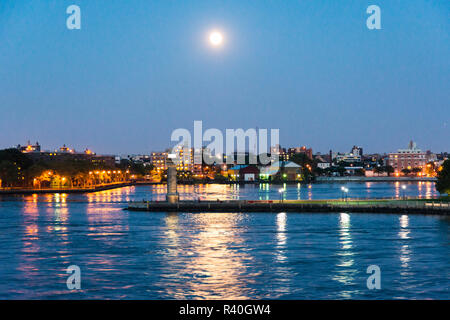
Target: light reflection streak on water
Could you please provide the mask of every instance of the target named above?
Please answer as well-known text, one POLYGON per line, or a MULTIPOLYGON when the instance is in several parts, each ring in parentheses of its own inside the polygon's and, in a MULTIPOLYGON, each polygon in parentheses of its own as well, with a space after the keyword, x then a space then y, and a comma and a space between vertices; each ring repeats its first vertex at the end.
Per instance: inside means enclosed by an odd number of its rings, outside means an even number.
POLYGON ((372 193, 371 186, 372 188, 372 183, 370 182, 366 182, 366 197, 370 197, 371 191, 372 193))
POLYGON ((276 262, 273 269, 274 277, 276 279, 281 283, 273 288, 273 294, 272 298, 278 298, 291 292, 292 281, 292 277, 294 276, 293 268, 288 264, 288 260, 287 251, 288 249, 286 229, 287 223, 287 216, 286 212, 281 212, 276 215, 276 235, 275 258, 276 262))
POLYGON ((36 243, 39 238, 39 227, 37 223, 39 216, 39 212, 37 202, 35 198, 31 201, 27 201, 24 203, 23 214, 24 217, 23 226, 25 229, 24 236, 23 241, 24 239, 24 251, 29 252, 37 252, 39 249, 36 243))
POLYGON ((422 193, 423 182, 421 181, 419 181, 418 186, 418 190, 419 198, 423 198, 423 191, 422 193))
POLYGON ((63 194, 55 193, 51 202, 49 202, 46 211, 48 220, 54 222, 47 226, 47 232, 53 232, 63 240, 63 241, 67 241, 68 237, 68 232, 67 223, 69 215, 69 211, 67 201, 67 194, 63 194))
POLYGON ((134 192, 134 187, 123 187, 125 188, 107 190, 91 193, 86 194, 87 200, 90 203, 113 203, 126 202, 130 201, 130 194, 134 192))
POLYGON ((277 228, 277 260, 280 261, 285 261, 286 259, 285 251, 286 247, 286 239, 287 241, 286 232, 286 212, 282 212, 277 214, 276 218, 277 228))
POLYGON ((253 257, 238 249, 246 244, 241 236, 238 224, 241 215, 232 213, 223 214, 211 213, 190 215, 189 219, 196 234, 187 233, 180 228, 176 214, 170 214, 165 218, 166 228, 162 242, 163 246, 168 249, 163 252, 163 258, 168 270, 162 283, 159 283, 169 297, 176 299, 248 299, 249 288, 246 286, 252 283, 252 275, 247 273, 247 267, 252 264, 253 257), (186 237, 182 244, 180 240, 181 236, 186 237))
POLYGON ((123 221, 125 218, 126 213, 121 208, 101 207, 89 204, 86 211, 89 226, 88 228, 89 232, 87 235, 106 244, 112 245, 115 240, 118 240, 117 236, 121 236, 129 230, 128 224, 123 221))
POLYGON ((426 191, 425 196, 426 198, 430 198, 433 194, 432 189, 434 185, 433 183, 429 182, 425 182, 426 187, 426 191))
POLYGON ((400 193, 400 182, 396 181, 394 184, 395 188, 395 198, 399 198, 401 196, 400 193))
POLYGON ((403 215, 399 217, 400 229, 398 233, 399 237, 403 243, 400 248, 400 259, 402 270, 400 273, 403 277, 409 275, 409 264, 411 257, 412 253, 409 244, 407 243, 410 238, 409 219, 408 215, 403 215))
MULTIPOLYGON (((337 253, 338 257, 338 261, 336 265, 337 269, 332 279, 339 282, 343 285, 354 285, 355 276, 357 271, 354 267, 354 260, 353 243, 351 233, 351 218, 349 214, 345 213, 340 213, 339 218, 339 243, 340 247, 337 253)), ((349 299, 356 291, 348 291, 344 290, 339 293, 342 298, 349 299)))
POLYGON ((260 184, 259 185, 259 193, 258 191, 259 196, 258 199, 261 200, 266 200, 264 201, 270 200, 270 186, 272 186, 268 183, 262 183, 260 184))
POLYGON ((39 215, 39 211, 36 197, 33 195, 31 199, 27 197, 23 209, 23 221, 22 226, 24 230, 22 237, 22 242, 23 246, 21 250, 21 257, 17 269, 24 273, 23 277, 30 278, 38 274, 39 272, 39 268, 36 264, 35 256, 38 255, 41 250, 39 245, 40 231, 38 223, 39 215))

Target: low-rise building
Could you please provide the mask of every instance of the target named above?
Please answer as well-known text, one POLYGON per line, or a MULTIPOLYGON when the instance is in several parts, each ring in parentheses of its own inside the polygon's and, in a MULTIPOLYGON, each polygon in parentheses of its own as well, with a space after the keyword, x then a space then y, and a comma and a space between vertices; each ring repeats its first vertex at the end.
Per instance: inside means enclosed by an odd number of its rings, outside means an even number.
POLYGON ((21 146, 19 143, 16 148, 23 153, 39 152, 41 151, 41 147, 39 143, 37 142, 33 145, 32 145, 29 140, 26 146, 21 146))
POLYGON ((342 162, 353 163, 357 162, 361 162, 361 157, 360 155, 356 155, 352 153, 345 153, 343 154, 337 154, 335 158, 335 162, 337 163, 342 162))
POLYGON ((227 175, 230 180, 236 181, 241 180, 241 176, 240 174, 242 169, 246 168, 248 166, 246 165, 237 165, 230 167, 227 171, 227 175))
POLYGON ((150 162, 158 173, 163 173, 166 169, 167 171, 167 166, 168 152, 152 152, 150 155, 150 162))
POLYGON ((32 147, 29 143, 25 148, 18 146, 21 151, 26 154, 35 162, 47 162, 70 161, 88 161, 94 164, 103 165, 112 167, 115 166, 115 156, 111 155, 98 155, 88 149, 85 150, 85 152, 77 152, 72 148, 70 148, 65 145, 58 149, 54 151, 42 151, 40 146, 38 143, 32 147))
POLYGON ((277 161, 268 166, 260 167, 260 178, 263 180, 271 180, 279 173, 281 174, 281 178, 286 180, 293 181, 299 181, 302 179, 301 172, 301 166, 293 162, 289 161, 277 161))
POLYGON ((309 159, 313 159, 313 152, 312 148, 308 148, 305 146, 301 146, 303 147, 299 147, 289 148, 287 152, 288 156, 287 159, 281 159, 285 161, 290 159, 296 154, 305 154, 309 159))
POLYGON ((406 169, 410 170, 414 168, 419 168, 423 170, 425 168, 427 161, 427 154, 417 147, 416 142, 410 141, 407 149, 400 149, 396 152, 388 154, 387 164, 393 167, 395 171, 398 175, 402 170, 406 169))
POLYGON ((248 181, 255 181, 259 176, 260 171, 257 166, 253 166, 249 165, 241 169, 240 170, 239 172, 241 180, 248 181))

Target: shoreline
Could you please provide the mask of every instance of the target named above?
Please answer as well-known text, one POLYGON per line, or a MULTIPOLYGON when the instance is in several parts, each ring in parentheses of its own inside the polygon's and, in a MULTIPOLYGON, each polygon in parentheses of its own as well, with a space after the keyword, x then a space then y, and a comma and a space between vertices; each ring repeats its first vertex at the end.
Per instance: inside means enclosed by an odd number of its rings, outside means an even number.
POLYGON ((120 188, 137 185, 133 183, 120 183, 118 184, 114 184, 98 186, 90 188, 85 188, 79 189, 75 188, 47 189, 6 189, 4 190, 0 189, 0 195, 12 195, 35 194, 43 194, 66 193, 90 193, 120 188))
MULTIPOLYGON (((261 181, 229 181, 225 182, 205 181, 198 182, 196 181, 178 181, 178 185, 191 185, 214 184, 226 184, 230 185, 234 184, 245 185, 245 184, 254 185, 264 184, 279 185, 287 184, 288 185, 301 183, 302 184, 342 183, 346 183, 351 182, 355 183, 376 182, 436 182, 436 178, 390 177, 375 177, 371 178, 361 177, 318 177, 321 178, 310 182, 292 181, 273 181, 269 182, 261 181)), ((166 185, 166 182, 134 181, 133 182, 119 183, 79 189, 75 188, 68 188, 54 189, 50 188, 46 189, 17 188, 5 189, 0 188, 0 195, 44 194, 67 193, 67 194, 76 193, 91 193, 108 190, 132 186, 166 185)))

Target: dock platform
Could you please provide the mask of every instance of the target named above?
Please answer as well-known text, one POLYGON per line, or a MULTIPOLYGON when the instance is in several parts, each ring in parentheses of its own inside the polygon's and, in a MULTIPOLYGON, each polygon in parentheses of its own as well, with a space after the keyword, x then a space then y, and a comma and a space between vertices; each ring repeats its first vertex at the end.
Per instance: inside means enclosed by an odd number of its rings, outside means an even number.
POLYGON ((229 201, 180 201, 176 203, 169 203, 165 201, 151 201, 133 202, 129 203, 127 210, 134 211, 165 212, 254 212, 309 212, 349 212, 372 213, 396 213, 417 214, 450 215, 450 202, 431 200, 352 200, 345 201, 333 200, 302 201, 296 200, 273 201, 243 200, 231 200, 229 201))

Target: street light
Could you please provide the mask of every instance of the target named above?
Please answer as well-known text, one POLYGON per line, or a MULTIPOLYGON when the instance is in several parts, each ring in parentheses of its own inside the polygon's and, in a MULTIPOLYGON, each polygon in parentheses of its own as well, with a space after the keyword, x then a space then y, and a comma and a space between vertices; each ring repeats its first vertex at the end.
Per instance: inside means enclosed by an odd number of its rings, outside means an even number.
POLYGON ((405 201, 406 197, 406 190, 405 192, 406 188, 406 185, 402 185, 401 187, 403 192, 403 198, 405 201))
POLYGON ((347 194, 349 190, 349 189, 343 186, 341 188, 342 194, 342 198, 346 200, 347 200, 347 194))
POLYGON ((283 192, 286 190, 284 188, 280 188, 278 191, 280 194, 280 199, 282 203, 283 201, 283 192))

